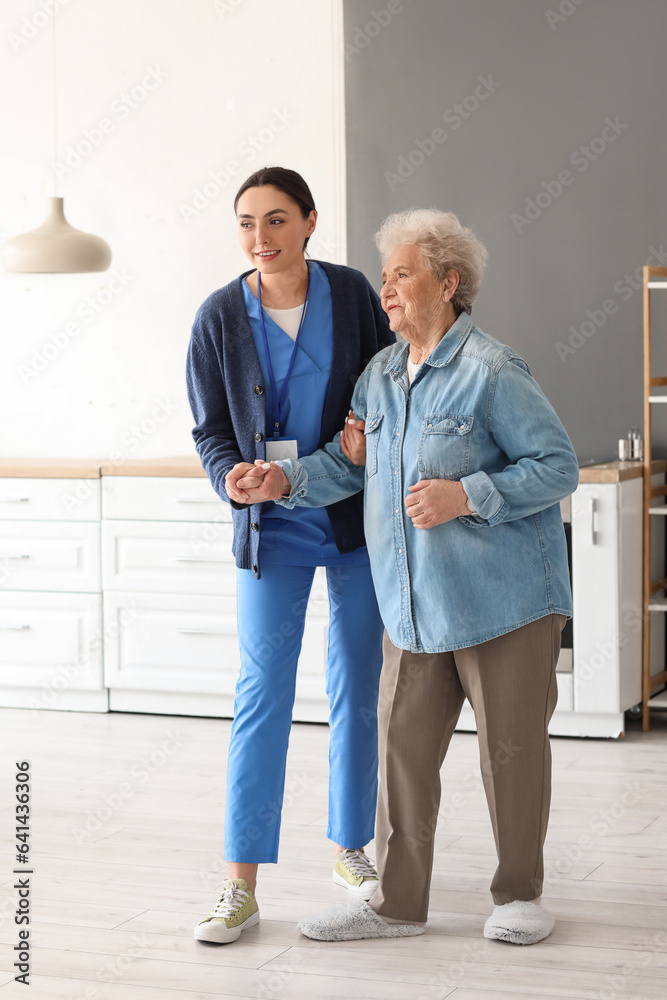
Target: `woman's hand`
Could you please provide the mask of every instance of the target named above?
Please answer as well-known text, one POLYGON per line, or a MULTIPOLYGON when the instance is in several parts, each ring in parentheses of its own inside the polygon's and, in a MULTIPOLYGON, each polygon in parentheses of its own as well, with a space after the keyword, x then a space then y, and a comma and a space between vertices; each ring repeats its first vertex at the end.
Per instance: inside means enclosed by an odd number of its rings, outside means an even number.
POLYGON ((349 410, 349 415, 346 419, 345 427, 341 433, 340 443, 343 453, 354 465, 361 466, 365 466, 366 456, 366 441, 364 433, 365 426, 365 422, 357 419, 353 410, 349 410))
POLYGON ((291 489, 290 482, 281 468, 274 463, 269 463, 259 459, 254 464, 244 463, 237 464, 227 475, 225 481, 226 490, 230 499, 242 504, 253 504, 271 500, 275 500, 283 496, 288 496, 291 489))
POLYGON ((430 480, 422 480, 409 487, 410 493, 405 499, 406 512, 416 528, 430 528, 470 513, 467 507, 467 495, 460 482, 452 480, 434 479, 430 480))

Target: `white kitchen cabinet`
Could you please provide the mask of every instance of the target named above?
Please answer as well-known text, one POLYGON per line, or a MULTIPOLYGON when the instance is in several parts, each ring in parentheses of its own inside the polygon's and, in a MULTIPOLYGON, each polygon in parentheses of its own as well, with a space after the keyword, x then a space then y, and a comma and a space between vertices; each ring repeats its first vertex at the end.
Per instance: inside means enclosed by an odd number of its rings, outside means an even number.
MULTIPOLYGON (((104 519, 164 521, 194 521, 232 524, 231 510, 228 504, 221 501, 207 479, 188 476, 140 475, 107 475, 102 478, 104 519)), ((144 463, 143 468, 151 468, 144 463)))
MULTIPOLYGON (((564 518, 571 526, 571 564, 573 599, 572 649, 562 649, 557 669, 558 703, 550 725, 551 735, 602 737, 623 736, 626 711, 641 702, 642 637, 642 599, 643 465, 638 462, 612 462, 581 468, 578 490, 562 506, 564 518)), ((664 528, 653 540, 653 577, 664 576, 664 528)), ((664 634, 653 629, 651 656, 655 674, 664 662, 664 634)), ((466 701, 458 728, 475 730, 474 714, 466 701)), ((655 462, 653 486, 665 482, 665 462, 655 462)))
POLYGON ((82 468, 74 467, 73 474, 79 471, 86 475, 79 478, 58 476, 54 478, 38 478, 39 468, 35 477, 6 476, 2 468, 13 469, 13 465, 9 465, 0 461, 0 519, 4 520, 81 521, 99 522, 100 516, 100 483, 98 467, 87 464, 82 468), (90 473, 96 471, 97 478, 86 478, 90 473))
POLYGON ((2 650, 0 668, 0 703, 3 707, 44 708, 99 711, 107 711, 107 695, 102 682, 101 596, 97 594, 29 592, 5 592, 0 597, 0 643, 2 650))
POLYGON ((99 463, 93 461, 35 462, 7 459, 0 461, 0 706, 43 709, 107 711, 109 698, 103 681, 101 584, 100 575, 100 494, 99 463))
MULTIPOLYGON (((102 567, 105 643, 105 681, 109 689, 110 709, 117 710, 231 717, 239 662, 236 614, 236 569, 232 553, 231 508, 218 498, 198 467, 183 459, 180 468, 186 475, 152 475, 151 463, 129 463, 110 469, 102 479, 102 567)), ((328 608, 325 571, 318 569, 313 586, 298 669, 293 719, 300 721, 328 721, 328 709, 324 676, 327 647, 328 608)), ((165 471, 179 472, 178 463, 165 471)))
POLYGON ((95 593, 100 593, 100 523, 80 522, 19 521, 0 520, 0 565, 5 565, 6 571, 0 579, 0 590, 32 590, 95 593))
POLYGON ((201 523, 156 521, 113 521, 104 519, 102 526, 103 584, 105 591, 141 591, 149 593, 221 594, 233 597, 235 593, 235 566, 231 557, 232 525, 228 523, 218 525, 215 538, 208 542, 203 537, 201 523))
MULTIPOLYGON (((573 497, 572 510, 574 625, 575 668, 574 673, 574 708, 577 719, 588 735, 616 736, 623 734, 624 712, 641 702, 642 692, 641 666, 642 658, 642 584, 643 482, 639 477, 612 482, 582 482, 573 497)), ((654 530, 652 558, 657 576, 664 576, 664 521, 654 530)), ((658 673, 664 658, 664 631, 655 629, 652 636, 651 651, 652 673, 658 673)), ((652 482, 655 487, 665 482, 663 470, 653 474, 652 482)))
MULTIPOLYGON (((230 507, 217 497, 194 457, 127 462, 109 467, 92 462, 0 461, 0 705, 105 711, 111 710, 231 717, 239 663, 230 507)), ((624 712, 641 702, 642 583, 642 464, 616 462, 581 468, 579 489, 560 505, 570 540, 574 607, 573 626, 565 636, 557 668, 558 704, 549 729, 553 735, 614 737, 624 733, 624 712)), ((293 719, 325 723, 329 717, 324 674, 327 650, 328 605, 325 570, 315 572, 298 669, 293 719)), ((664 575, 664 519, 652 536, 652 578, 664 575)), ((651 630, 652 673, 658 673, 664 660, 664 631, 651 630)), ((457 728, 475 729, 474 714, 466 701, 457 728)), ((654 463, 654 486, 664 481, 665 462, 654 463)))

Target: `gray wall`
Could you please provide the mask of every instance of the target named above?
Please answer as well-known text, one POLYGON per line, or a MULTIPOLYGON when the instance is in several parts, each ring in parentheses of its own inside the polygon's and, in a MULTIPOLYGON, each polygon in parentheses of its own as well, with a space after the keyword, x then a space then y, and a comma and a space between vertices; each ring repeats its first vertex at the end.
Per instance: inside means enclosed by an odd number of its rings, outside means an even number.
MULTIPOLYGON (((472 315, 479 327, 522 353, 565 424, 581 461, 613 458, 617 440, 633 425, 642 426, 642 294, 625 279, 646 262, 667 264, 667 130, 665 126, 667 11, 666 0, 354 0, 345 0, 349 264, 361 269, 378 288, 380 267, 371 236, 387 213, 413 206, 433 206, 454 211, 464 224, 474 228, 489 250, 487 273, 472 315), (652 247, 665 257, 649 262, 652 247)), ((667 290, 658 317, 667 343, 667 290)), ((662 455, 667 443, 667 419, 655 437, 662 455)), ((658 359, 659 374, 667 374, 667 348, 658 359)))

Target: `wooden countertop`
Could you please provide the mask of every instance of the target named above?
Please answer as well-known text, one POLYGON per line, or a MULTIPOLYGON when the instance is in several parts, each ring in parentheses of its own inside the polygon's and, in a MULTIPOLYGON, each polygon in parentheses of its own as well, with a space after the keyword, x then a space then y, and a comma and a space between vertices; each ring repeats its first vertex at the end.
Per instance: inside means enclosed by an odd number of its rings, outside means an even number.
MULTIPOLYGON (((643 477, 644 463, 637 461, 621 461, 617 460, 609 462, 580 467, 579 474, 579 483, 614 483, 643 477)), ((663 460, 653 460, 651 464, 652 474, 664 473, 667 463, 663 460)))
POLYGON ((0 478, 10 477, 15 478, 100 478, 100 459, 71 459, 61 458, 57 459, 27 458, 0 458, 0 478))
POLYGON ((102 476, 145 476, 190 477, 207 478, 198 456, 193 456, 181 456, 147 459, 138 459, 122 461, 114 463, 108 461, 101 464, 101 472, 102 476))
MULTIPOLYGON (((102 475, 127 476, 153 476, 205 478, 205 473, 197 455, 127 460, 115 462, 96 459, 72 459, 0 458, 0 478, 98 478, 102 475)), ((635 461, 613 461, 580 467, 580 483, 613 483, 641 477, 643 473, 643 463, 635 461)), ((664 473, 667 466, 665 460, 653 460, 652 473, 664 473)))
POLYGON ((52 459, 22 458, 0 458, 0 478, 71 478, 75 479, 98 478, 103 475, 132 476, 164 476, 205 478, 205 474, 197 455, 144 459, 127 460, 114 463, 108 460, 96 459, 79 459, 57 458, 52 459))

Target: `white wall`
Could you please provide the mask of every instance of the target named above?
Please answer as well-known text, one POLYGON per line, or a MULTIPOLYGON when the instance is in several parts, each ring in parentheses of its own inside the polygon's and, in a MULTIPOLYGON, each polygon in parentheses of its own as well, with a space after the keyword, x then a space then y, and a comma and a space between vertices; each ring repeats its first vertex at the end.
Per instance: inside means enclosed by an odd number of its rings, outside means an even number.
POLYGON ((184 360, 193 316, 202 299, 249 266, 238 248, 232 203, 235 191, 248 173, 269 162, 299 169, 310 184, 320 214, 311 255, 341 262, 345 260, 342 40, 341 0, 54 0, 3 0, 0 12, 0 91, 3 95, 3 128, 0 137, 0 233, 3 239, 41 223, 46 195, 52 194, 52 10, 57 6, 58 160, 83 141, 81 162, 67 161, 58 186, 71 224, 106 238, 114 254, 107 273, 82 275, 18 275, 0 272, 0 456, 131 458, 193 453, 191 418, 184 389, 184 360), (219 174, 235 161, 234 176, 219 174))

